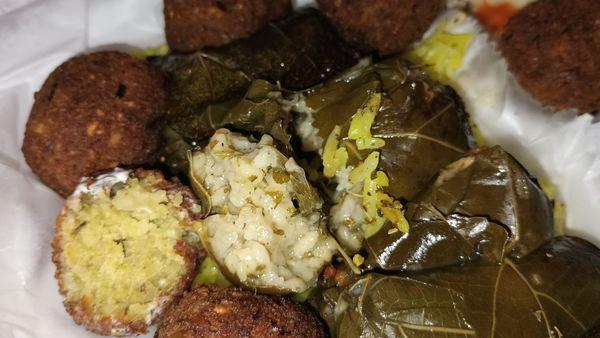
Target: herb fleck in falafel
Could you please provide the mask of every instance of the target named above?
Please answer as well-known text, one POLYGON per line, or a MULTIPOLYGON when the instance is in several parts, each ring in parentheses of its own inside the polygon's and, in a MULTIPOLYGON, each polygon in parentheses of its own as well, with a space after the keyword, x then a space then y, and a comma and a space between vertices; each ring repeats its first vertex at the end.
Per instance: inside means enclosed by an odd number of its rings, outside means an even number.
POLYGON ((317 0, 319 7, 348 42, 367 52, 377 51, 382 55, 387 55, 399 53, 421 38, 436 18, 445 8, 446 0, 375 0, 371 1, 355 0, 317 0))
POLYGON ((556 109, 577 108, 581 114, 600 111, 600 0, 545 0, 531 3, 510 19, 502 35, 500 46, 512 72, 523 87, 542 103, 556 109))
POLYGON ((143 170, 129 171, 117 169, 112 172, 86 180, 67 200, 58 218, 53 243, 53 257, 60 292, 65 296, 64 305, 75 321, 93 332, 106 335, 121 336, 143 333, 162 311, 166 307, 188 287, 195 273, 199 256, 202 252, 198 236, 200 208, 189 188, 165 180, 160 172, 143 170))
POLYGON ((295 303, 286 297, 262 295, 247 291, 234 288, 222 289, 214 287, 200 287, 182 297, 179 303, 167 311, 161 320, 156 334, 156 338, 196 337, 327 337, 325 329, 320 318, 303 305, 295 303))
POLYGON ((29 165, 44 183, 64 197, 68 196, 78 184, 81 177, 99 171, 111 169, 119 165, 137 165, 153 162, 159 143, 159 131, 153 129, 154 122, 161 116, 165 100, 164 81, 162 73, 147 62, 119 52, 99 52, 75 57, 65 62, 50 74, 40 90, 35 95, 35 101, 26 128, 22 150, 29 165))

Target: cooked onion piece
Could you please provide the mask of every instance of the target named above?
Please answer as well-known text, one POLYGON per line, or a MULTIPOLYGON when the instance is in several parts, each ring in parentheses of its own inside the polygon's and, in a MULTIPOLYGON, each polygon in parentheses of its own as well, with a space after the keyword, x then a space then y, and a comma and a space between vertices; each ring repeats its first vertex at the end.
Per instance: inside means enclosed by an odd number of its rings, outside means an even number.
POLYGON ((205 246, 227 275, 235 281, 252 288, 279 293, 301 292, 314 285, 321 269, 331 258, 335 250, 335 242, 326 231, 321 210, 323 202, 314 189, 306 179, 303 169, 297 165, 293 158, 288 158, 274 147, 272 138, 266 134, 258 143, 226 129, 220 129, 214 134, 207 147, 192 156, 192 172, 193 180, 200 183, 209 193, 212 207, 210 216, 203 221, 202 237, 205 246))

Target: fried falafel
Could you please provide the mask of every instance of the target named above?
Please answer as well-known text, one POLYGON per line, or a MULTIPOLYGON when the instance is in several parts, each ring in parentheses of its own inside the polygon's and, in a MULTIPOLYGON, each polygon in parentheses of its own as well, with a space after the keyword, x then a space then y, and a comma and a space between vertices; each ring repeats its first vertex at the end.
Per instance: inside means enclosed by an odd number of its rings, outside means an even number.
POLYGON ((378 51, 380 55, 388 55, 401 52, 420 39, 440 13, 445 9, 445 0, 376 0, 372 1, 352 0, 317 0, 319 7, 348 42, 358 48, 366 52, 378 51))
POLYGON ((292 10, 291 0, 211 0, 207 1, 197 0, 164 0, 165 33, 170 49, 176 52, 191 52, 199 50, 205 47, 216 47, 230 42, 234 40, 247 37, 256 32, 263 27, 270 21, 279 20, 292 10))
POLYGON ((234 288, 223 289, 202 286, 184 295, 177 305, 170 308, 161 319, 156 334, 156 338, 195 337, 327 337, 326 330, 320 318, 304 305, 298 304, 285 297, 261 295, 252 292, 234 288))
POLYGON ((121 165, 139 165, 152 162, 157 152, 160 136, 158 128, 153 128, 154 124, 161 115, 166 97, 163 72, 146 62, 120 52, 97 52, 72 58, 61 65, 51 73, 35 96, 35 100, 26 127, 22 150, 26 160, 34 172, 44 183, 64 197, 68 196, 78 184, 82 176, 121 165))
POLYGON ((523 88, 542 103, 557 110, 573 108, 578 109, 580 114, 600 111, 600 0, 546 0, 533 2, 520 11, 508 21, 501 38, 500 49, 508 62, 509 68, 523 88))
POLYGON ((87 180, 68 198, 57 220, 55 235, 52 243, 53 255, 60 292, 64 297, 65 308, 77 323, 94 332, 105 335, 122 336, 143 333, 164 309, 188 288, 197 268, 197 262, 203 252, 201 248, 198 235, 200 207, 190 189, 180 184, 167 181, 160 172, 139 169, 135 171, 117 170, 87 180))

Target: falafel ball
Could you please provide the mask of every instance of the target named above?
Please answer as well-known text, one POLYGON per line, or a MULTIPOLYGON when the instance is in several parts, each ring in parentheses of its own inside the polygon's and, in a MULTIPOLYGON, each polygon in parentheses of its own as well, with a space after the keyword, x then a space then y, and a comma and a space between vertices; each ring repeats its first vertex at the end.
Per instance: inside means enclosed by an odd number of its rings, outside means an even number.
POLYGON ((292 10, 291 0, 164 0, 165 33, 170 49, 176 52, 191 52, 199 50, 205 47, 216 47, 230 42, 234 40, 247 37, 254 33, 271 21, 280 19, 292 10))
POLYGON ((600 0, 545 0, 534 2, 525 7, 509 20, 501 37, 500 48, 508 62, 510 70, 514 74, 521 86, 542 103, 558 110, 573 108, 578 109, 581 114, 600 111, 600 0))
POLYGON ((446 0, 375 0, 371 1, 355 0, 317 0, 319 7, 347 41, 365 52, 377 51, 381 55, 388 55, 402 52, 414 42, 418 41, 428 29, 432 23, 445 8, 446 0))
POLYGON ((87 180, 68 198, 57 220, 53 243, 53 261, 56 266, 56 276, 66 309, 76 322, 94 332, 105 335, 122 336, 143 333, 165 308, 188 288, 196 271, 198 260, 203 252, 199 241, 200 207, 190 189, 180 184, 167 181, 160 172, 139 169, 135 171, 116 169, 111 172, 87 180))
POLYGON ((326 330, 320 318, 304 305, 298 304, 285 297, 256 294, 252 292, 234 288, 221 289, 214 287, 199 287, 183 296, 177 305, 170 308, 161 319, 156 334, 156 338, 195 337, 327 337, 326 330))
POLYGON ((160 138, 160 131, 152 126, 161 115, 166 97, 163 73, 147 62, 119 52, 98 52, 71 58, 51 73, 35 96, 35 100, 26 127, 22 150, 28 164, 44 183, 64 197, 68 196, 78 184, 82 176, 123 165, 141 165, 155 160, 160 138))

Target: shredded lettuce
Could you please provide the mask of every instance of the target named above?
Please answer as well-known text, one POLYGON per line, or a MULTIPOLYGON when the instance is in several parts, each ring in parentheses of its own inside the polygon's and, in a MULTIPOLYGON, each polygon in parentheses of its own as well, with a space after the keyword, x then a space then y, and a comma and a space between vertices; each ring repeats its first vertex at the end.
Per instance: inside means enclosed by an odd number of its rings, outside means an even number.
POLYGON ((164 44, 156 46, 140 49, 136 49, 130 52, 131 55, 137 58, 144 59, 151 56, 162 56, 166 55, 170 52, 169 48, 167 44, 164 44))
MULTIPOLYGON (((457 20, 449 20, 439 25, 437 29, 426 39, 418 43, 404 55, 407 59, 416 64, 425 66, 430 76, 439 81, 446 84, 450 84, 456 72, 462 64, 463 58, 469 44, 473 38, 473 34, 453 34, 448 31, 453 22, 457 20)), ((464 13, 459 13, 456 15, 464 15, 464 13)))
POLYGON ((479 128, 475 123, 469 115, 469 121, 472 133, 478 146, 487 146, 488 144, 484 137, 479 128))
POLYGON ((375 117, 381 105, 381 93, 375 93, 370 95, 364 107, 360 108, 352 117, 348 135, 348 139, 355 140, 358 150, 371 149, 375 149, 383 147, 385 143, 384 139, 374 138, 371 133, 371 127, 375 119, 375 117))
POLYGON ((383 226, 386 220, 394 224, 401 232, 408 232, 408 223, 402 210, 403 206, 400 202, 395 200, 389 195, 381 190, 389 185, 389 179, 383 171, 376 171, 379 161, 379 152, 374 151, 367 158, 350 173, 349 179, 352 184, 363 183, 362 203, 370 222, 363 225, 364 237, 368 238, 378 232, 383 226))
POLYGON ((560 236, 565 234, 566 226, 566 211, 565 204, 558 199, 558 194, 556 190, 556 186, 548 181, 544 179, 538 178, 538 182, 541 188, 546 194, 551 201, 553 201, 553 208, 554 230, 556 236, 560 236))
POLYGON ((345 167, 348 159, 348 154, 346 148, 342 147, 338 148, 339 143, 339 139, 341 132, 341 126, 335 126, 333 130, 328 137, 324 147, 323 154, 324 176, 330 178, 334 177, 337 171, 345 167))
POLYGON ((389 180, 383 171, 377 171, 375 179, 368 178, 365 180, 363 190, 363 205, 370 220, 371 221, 363 226, 363 230, 365 238, 369 238, 380 230, 383 226, 385 222, 385 218, 378 213, 377 200, 377 194, 380 190, 380 189, 389 185, 389 180))
POLYGON ((353 184, 357 184, 361 182, 365 182, 368 179, 370 179, 372 174, 376 169, 379 163, 379 159, 380 153, 378 152, 371 152, 365 160, 350 172, 349 177, 349 181, 353 184))
POLYGON ((405 233, 409 231, 409 225, 406 219, 402 210, 403 206, 399 201, 395 200, 390 196, 383 192, 378 192, 377 197, 377 205, 379 209, 382 213, 383 217, 395 225, 398 230, 405 233))
MULTIPOLYGON (((381 190, 389 185, 389 179, 383 171, 377 171, 381 154, 377 151, 372 151, 360 164, 353 168, 348 177, 349 182, 354 185, 362 183, 362 204, 368 220, 362 227, 365 239, 380 231, 386 221, 390 221, 402 232, 408 232, 408 224, 402 211, 403 205, 381 190)), ((354 140, 359 150, 380 148, 385 145, 384 140, 372 136, 371 128, 381 104, 381 93, 375 93, 370 95, 363 107, 353 115, 348 132, 348 139, 354 140)), ((340 170, 346 168, 348 158, 348 154, 345 147, 338 148, 341 131, 341 126, 335 126, 326 141, 323 151, 324 176, 331 178, 340 170)))

